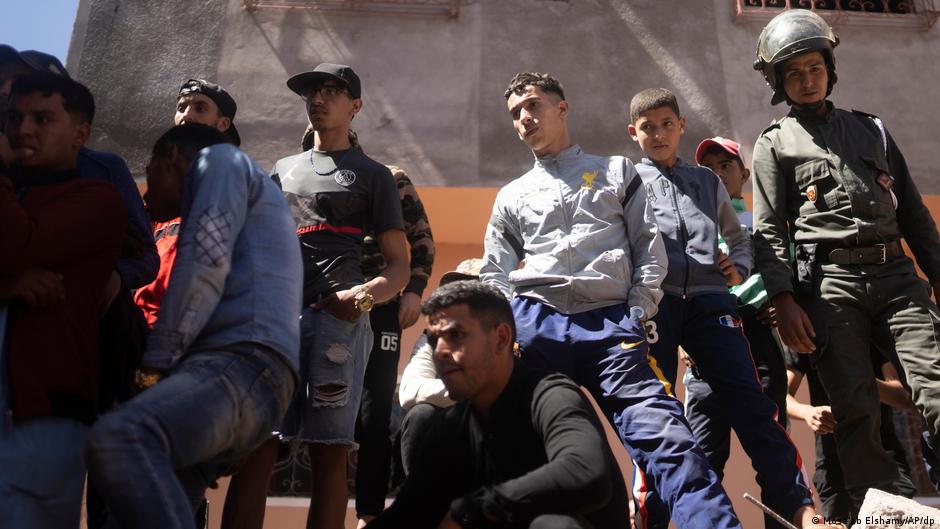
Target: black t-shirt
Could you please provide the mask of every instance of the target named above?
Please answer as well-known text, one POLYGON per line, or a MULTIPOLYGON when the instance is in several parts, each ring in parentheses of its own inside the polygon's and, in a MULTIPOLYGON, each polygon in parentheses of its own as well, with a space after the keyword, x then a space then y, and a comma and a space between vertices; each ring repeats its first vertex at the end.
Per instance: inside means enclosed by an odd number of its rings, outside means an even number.
POLYGON ((312 304, 321 295, 346 289, 364 282, 360 263, 363 250, 363 238, 366 233, 380 234, 389 230, 403 230, 402 211, 395 182, 388 168, 372 160, 358 149, 324 152, 312 150, 278 160, 271 177, 280 185, 296 222, 304 263, 304 304, 312 304))

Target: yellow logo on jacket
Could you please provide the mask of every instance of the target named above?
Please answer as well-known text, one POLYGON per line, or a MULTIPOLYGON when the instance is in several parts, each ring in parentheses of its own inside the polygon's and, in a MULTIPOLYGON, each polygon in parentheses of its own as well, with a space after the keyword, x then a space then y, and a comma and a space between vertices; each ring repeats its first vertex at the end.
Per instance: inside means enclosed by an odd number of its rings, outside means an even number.
POLYGON ((584 189, 593 190, 595 187, 595 181, 600 171, 595 171, 593 172, 587 172, 583 173, 582 178, 583 182, 580 188, 584 189))

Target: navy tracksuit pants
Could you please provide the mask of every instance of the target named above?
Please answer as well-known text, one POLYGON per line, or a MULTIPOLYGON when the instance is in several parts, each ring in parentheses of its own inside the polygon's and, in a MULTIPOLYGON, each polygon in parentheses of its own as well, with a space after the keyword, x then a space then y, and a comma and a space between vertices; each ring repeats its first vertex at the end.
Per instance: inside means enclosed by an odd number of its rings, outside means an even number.
POLYGON ((523 362, 533 366, 564 373, 590 392, 617 433, 635 464, 644 470, 650 486, 658 491, 679 527, 700 528, 739 528, 740 524, 729 500, 715 473, 711 470, 704 453, 695 442, 683 414, 681 403, 668 393, 649 356, 645 333, 640 323, 631 317, 627 305, 616 305, 572 315, 562 314, 539 302, 523 297, 515 297, 512 305, 523 362))
MULTIPOLYGON (((678 347, 683 347, 695 364, 697 373, 709 385, 722 409, 727 411, 725 417, 737 436, 757 472, 757 481, 761 488, 763 502, 789 520, 802 505, 812 505, 812 498, 799 453, 784 429, 776 420, 777 406, 763 392, 736 307, 736 299, 730 292, 699 295, 685 299, 669 294, 664 295, 655 318, 655 334, 650 335, 652 354, 669 382, 675 383, 678 369, 678 347)), ((668 527, 668 514, 660 499, 652 493, 647 495, 645 509, 649 516, 648 528, 668 527)))

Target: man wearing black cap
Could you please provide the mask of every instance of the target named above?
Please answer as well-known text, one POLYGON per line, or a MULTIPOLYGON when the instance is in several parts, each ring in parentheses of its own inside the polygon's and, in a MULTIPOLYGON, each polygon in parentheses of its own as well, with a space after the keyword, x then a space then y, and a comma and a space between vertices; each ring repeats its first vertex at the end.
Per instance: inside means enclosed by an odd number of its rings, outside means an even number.
POLYGON ((235 101, 229 93, 220 86, 202 79, 190 79, 181 86, 178 96, 174 121, 177 125, 185 123, 201 123, 215 128, 227 134, 236 146, 240 146, 240 137, 233 122, 237 109, 235 101))
POLYGON ((349 125, 362 106, 360 79, 349 66, 322 63, 312 71, 295 75, 286 82, 289 88, 304 99, 309 121, 315 132, 313 149, 278 161, 273 172, 293 212, 304 259, 303 311, 301 317, 301 384, 281 431, 284 437, 299 440, 309 448, 314 492, 307 527, 320 529, 343 528, 346 505, 346 452, 354 444, 355 422, 359 409, 367 358, 374 339, 367 314, 376 302, 383 302, 398 294, 409 280, 409 264, 398 192, 389 169, 349 145, 349 125), (373 279, 365 281, 361 267, 364 234, 374 233, 387 266, 373 279))
MULTIPOLYGON (((181 85, 175 109, 174 124, 199 123, 212 127, 226 134, 235 146, 240 146, 240 137, 233 122, 237 108, 235 101, 231 95, 219 85, 200 79, 189 79, 181 85)), ((143 312, 148 324, 152 326, 156 321, 163 296, 169 283, 171 270, 175 261, 177 237, 180 229, 180 218, 154 224, 153 233, 160 262, 159 270, 154 280, 136 291, 134 300, 143 312)))

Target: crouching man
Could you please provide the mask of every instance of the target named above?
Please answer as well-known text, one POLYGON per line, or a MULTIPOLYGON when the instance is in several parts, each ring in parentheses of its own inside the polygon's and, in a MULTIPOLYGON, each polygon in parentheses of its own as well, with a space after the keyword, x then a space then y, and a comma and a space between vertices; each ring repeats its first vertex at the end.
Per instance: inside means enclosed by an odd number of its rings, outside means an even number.
POLYGON ((193 506, 200 503, 206 487, 264 440, 280 424, 295 387, 298 364, 301 262, 293 218, 279 189, 266 173, 218 131, 201 124, 184 124, 171 129, 156 142, 147 170, 148 188, 146 198, 152 219, 159 222, 182 217, 176 260, 158 318, 150 334, 136 383, 145 390, 123 407, 99 420, 91 432, 88 446, 89 472, 123 528, 193 528, 193 506))
POLYGON ((628 527, 629 517, 625 486, 594 411, 574 383, 564 375, 539 372, 518 363, 514 356, 515 328, 511 306, 498 290, 475 281, 459 281, 440 287, 422 307, 429 324, 427 332, 435 366, 449 394, 459 404, 439 411, 428 423, 425 443, 403 488, 393 505, 366 527, 373 529, 390 527, 433 528, 490 527, 531 529, 628 527))

